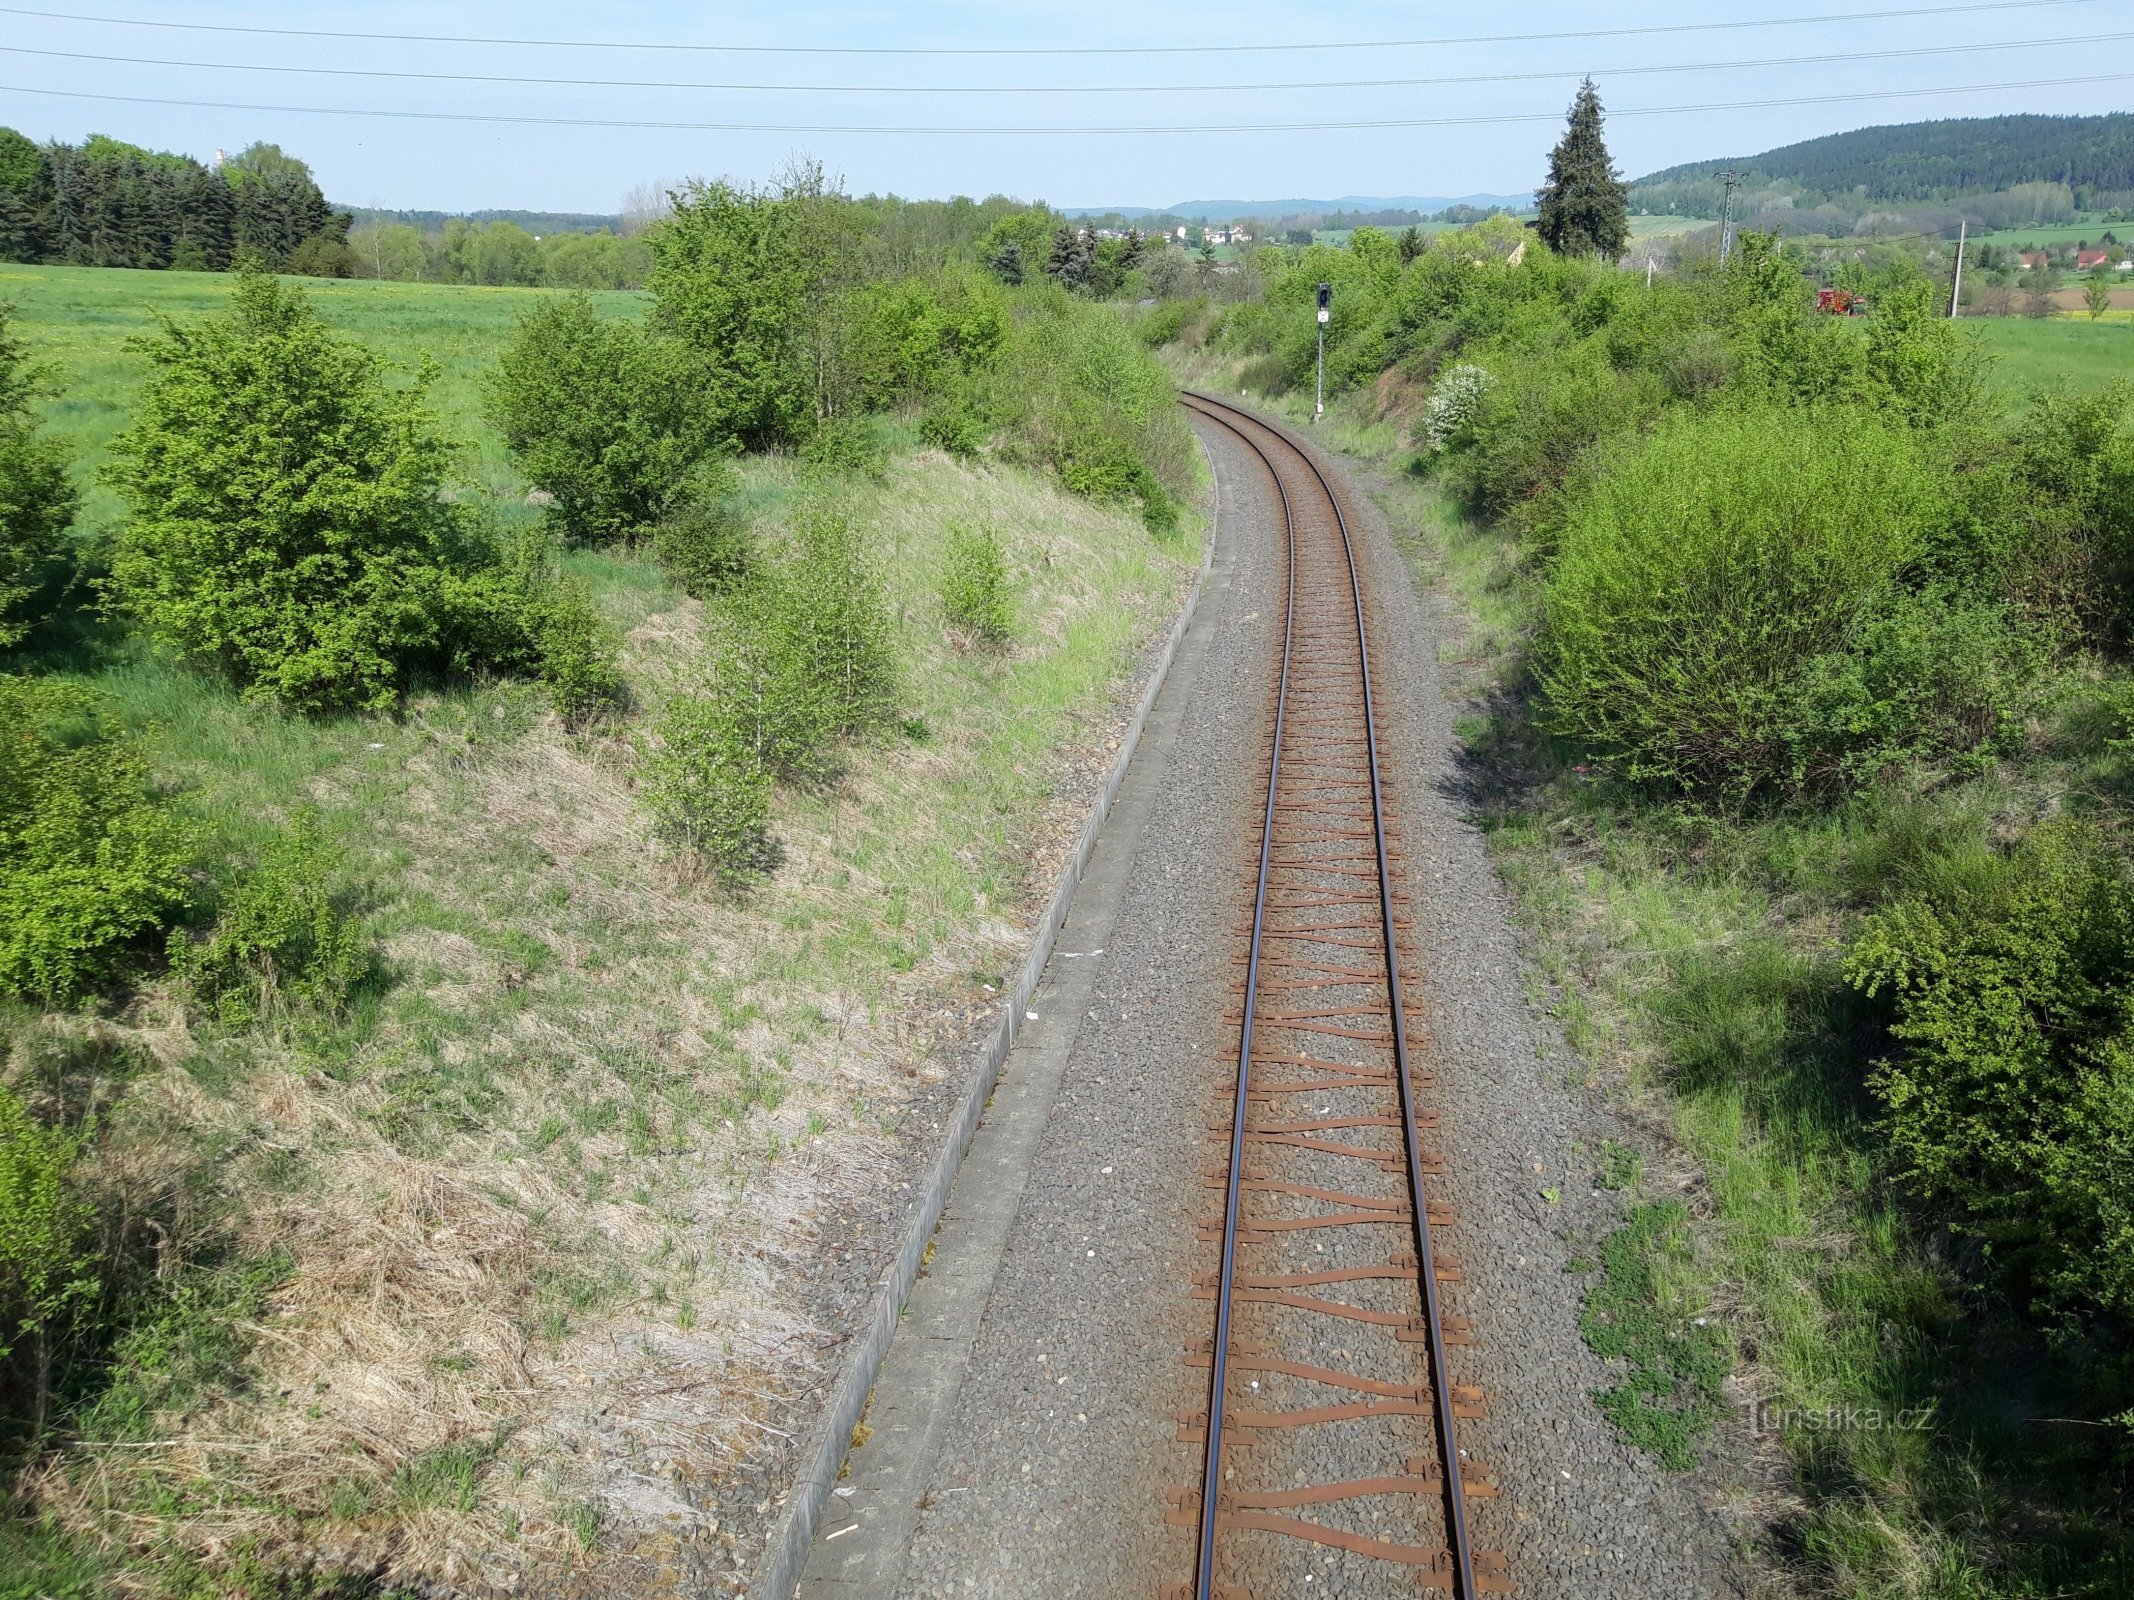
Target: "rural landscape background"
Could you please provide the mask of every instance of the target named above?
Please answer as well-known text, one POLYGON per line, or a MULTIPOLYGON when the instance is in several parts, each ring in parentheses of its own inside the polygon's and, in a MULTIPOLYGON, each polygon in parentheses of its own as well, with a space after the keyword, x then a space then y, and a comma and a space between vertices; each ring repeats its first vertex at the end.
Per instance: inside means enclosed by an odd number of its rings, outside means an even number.
POLYGON ((746 1582, 819 1387, 875 1277, 871 1242, 940 1132, 947 1056, 990 1014, 1209 538, 1207 475, 1175 395, 1208 386, 1306 423, 1324 362, 1324 440, 1368 471, 1420 585, 1448 601, 1469 777, 1528 944, 1532 996, 1574 1047, 1549 1069, 1632 1110, 1641 1140, 1590 1154, 1625 1211, 1566 1288, 1619 1381, 1593 1401, 1669 1469, 1702 1474, 1735 1515, 1743 1565, 1772 1595, 2106 1597, 2134 1592, 2134 665, 2134 115, 2023 110, 1852 130, 1621 174, 1590 82, 1564 125, 1502 129, 1537 189, 1443 175, 1424 196, 1087 206, 857 193, 817 161, 661 183, 618 172, 614 212, 390 209, 324 191, 304 150, 261 140, 219 152, 0 132, 0 1597, 609 1593, 746 1582))

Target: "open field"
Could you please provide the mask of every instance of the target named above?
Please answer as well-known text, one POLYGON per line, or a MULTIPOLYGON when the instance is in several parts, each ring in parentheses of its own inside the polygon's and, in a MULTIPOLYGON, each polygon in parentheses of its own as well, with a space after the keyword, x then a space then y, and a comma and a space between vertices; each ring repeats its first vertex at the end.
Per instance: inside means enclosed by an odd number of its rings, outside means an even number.
POLYGON ((1633 214, 1629 219, 1631 240, 1636 241, 1655 237, 1684 235, 1715 225, 1710 219, 1656 214, 1633 214))
POLYGON ((2064 382, 2088 389, 2115 382, 2134 381, 2134 324, 2118 320, 2091 321, 2087 316, 2043 319, 1979 317, 1965 319, 1995 359, 1991 377, 1998 391, 2015 398, 2064 382))
POLYGON ((1972 245, 2018 246, 2075 243, 2086 240, 2095 246, 2104 232, 2113 232, 2123 239, 2134 237, 2134 223, 2092 220, 2065 224, 2045 224, 1999 230, 1985 234, 1971 234, 1969 241, 1972 245))
MULTIPOLYGON (((19 304, 18 329, 41 357, 57 366, 63 395, 46 410, 52 424, 79 451, 86 484, 102 461, 104 447, 121 426, 146 364, 125 343, 154 328, 157 316, 190 316, 221 307, 233 281, 224 274, 0 264, 0 299, 19 304)), ((495 492, 524 487, 480 413, 479 384, 520 313, 548 291, 349 280, 303 280, 306 291, 330 324, 412 371, 426 355, 442 368, 431 396, 449 431, 470 445, 469 467, 477 482, 495 492)), ((93 489, 84 516, 91 525, 116 512, 116 503, 102 489, 93 489)), ((643 305, 646 297, 626 291, 594 295, 604 310, 643 305)))
MULTIPOLYGON (((96 1393, 69 1398, 64 1447, 22 1489, 47 1522, 34 1540, 0 1519, 0 1594, 89 1594, 108 1579, 154 1585, 213 1561, 318 1556, 454 1584, 620 1594, 644 1571, 740 1572, 791 1399, 837 1358, 848 1303, 873 1281, 869 1229, 900 1212, 899 1184, 934 1136, 913 1114, 947 1072, 937 1054, 985 1013, 1107 757, 1121 698, 1199 561, 1197 527, 1159 543, 1132 512, 1077 499, 1034 471, 920 450, 910 424, 885 420, 883 473, 811 477, 784 456, 745 460, 737 505, 763 550, 779 552, 803 496, 835 497, 866 536, 892 615, 901 727, 845 751, 839 772, 774 797, 778 868, 750 890, 725 888, 655 838, 634 787, 640 736, 629 726, 567 732, 532 684, 479 681, 418 693, 393 717, 285 717, 168 661, 88 611, 61 610, 29 643, 24 663, 106 692, 211 860, 244 858, 309 811, 378 963, 343 1019, 234 1030, 196 1022, 161 980, 107 1018, 0 1016, 10 1037, 88 1040, 114 1064, 94 1161, 135 1193, 180 1195, 188 1267, 117 1345, 96 1393), (946 626, 939 591, 955 525, 991 528, 1010 573, 1012 640, 992 650, 946 626)), ((215 307, 230 280, 202 275, 0 268, 32 344, 63 368, 56 429, 92 461, 123 420, 142 367, 122 342, 154 319, 215 307)), ((479 421, 475 385, 530 291, 333 282, 307 285, 329 322, 402 362, 433 355, 447 424, 477 444, 478 487, 523 507, 523 485, 479 421)), ((615 633, 637 727, 694 677, 706 615, 640 548, 568 555, 615 633)))

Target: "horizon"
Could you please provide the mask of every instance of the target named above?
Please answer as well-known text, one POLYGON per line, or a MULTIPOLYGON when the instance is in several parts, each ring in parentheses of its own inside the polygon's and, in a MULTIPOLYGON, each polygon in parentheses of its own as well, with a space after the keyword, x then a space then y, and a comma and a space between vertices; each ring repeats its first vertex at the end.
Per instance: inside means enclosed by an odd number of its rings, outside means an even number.
POLYGON ((697 177, 763 181, 800 156, 819 159, 853 191, 920 197, 999 194, 1076 211, 1172 208, 1183 194, 1450 196, 1531 192, 1579 78, 1593 73, 1610 110, 1610 151, 1626 176, 1878 124, 2017 113, 2091 115, 2128 108, 2134 73, 2074 83, 2126 9, 2121 0, 2006 0, 1815 26, 1777 24, 1827 13, 1773 5, 1748 23, 1703 0, 1660 24, 1618 0, 1593 12, 1556 0, 1521 15, 1521 31, 1585 37, 1345 48, 1366 40, 1468 37, 1458 12, 1352 0, 1303 16, 1261 5, 1140 10, 1039 6, 1011 16, 970 5, 866 11, 830 0, 803 0, 773 16, 676 18, 640 1, 608 10, 596 50, 524 42, 589 36, 561 4, 449 9, 430 0, 360 8, 342 0, 287 10, 244 0, 212 8, 141 7, 130 24, 15 12, 5 62, 20 87, 0 87, 0 121, 34 138, 77 142, 92 131, 205 160, 262 140, 307 160, 336 204, 396 210, 614 212, 632 187, 697 177), (509 37, 513 44, 301 37, 242 28, 509 37), (627 80, 635 86, 438 81, 392 74, 627 80), (589 125, 713 120, 752 131, 589 125), (867 93, 800 93, 794 86, 857 85, 867 93), (718 90, 646 87, 660 84, 782 85, 718 90), (1124 135, 1086 129, 1152 125, 1173 131, 1124 135), (580 118, 587 127, 485 119, 580 118), (1240 125, 1348 123, 1304 130, 1240 125), (1354 126, 1402 119, 1436 126, 1354 126), (986 49, 1022 54, 915 54, 986 49))

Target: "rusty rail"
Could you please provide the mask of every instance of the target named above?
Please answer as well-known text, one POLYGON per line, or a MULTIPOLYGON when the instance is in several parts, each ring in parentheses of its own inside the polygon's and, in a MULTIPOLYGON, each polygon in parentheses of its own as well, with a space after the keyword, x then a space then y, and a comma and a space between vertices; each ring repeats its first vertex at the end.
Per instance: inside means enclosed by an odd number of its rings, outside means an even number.
POLYGON ((1284 628, 1262 831, 1249 927, 1227 1168, 1209 1175, 1223 1187, 1219 1272, 1198 1290, 1216 1300, 1213 1338, 1187 1355, 1210 1366, 1208 1410, 1181 1418, 1186 1438, 1206 1428, 1200 1489, 1174 1492, 1172 1522, 1197 1529, 1195 1580, 1168 1593, 1206 1600, 1238 1591, 1218 1581, 1225 1534, 1250 1530, 1391 1564, 1462 1600, 1505 1588, 1502 1557, 1472 1550, 1466 1501, 1495 1493, 1486 1475, 1464 1463, 1455 1422, 1480 1413, 1480 1392, 1453 1383, 1446 1346, 1470 1341, 1466 1324, 1443 1309, 1440 1285, 1458 1266, 1436 1250, 1432 1231, 1451 1217, 1429 1201, 1423 1178, 1443 1170, 1420 1137, 1437 1119, 1418 1105, 1402 990, 1395 883, 1360 571, 1341 499, 1309 453, 1283 431, 1211 396, 1187 392, 1187 407, 1235 435, 1268 470, 1282 507, 1285 535, 1284 628), (1437 1450, 1327 1484, 1256 1487, 1235 1481, 1236 1439, 1291 1438, 1323 1425, 1428 1417, 1437 1450), (1427 1348, 1427 1383, 1403 1382, 1274 1357, 1239 1338, 1239 1307, 1272 1306, 1347 1328, 1376 1326, 1427 1348), (1331 1271, 1245 1272, 1240 1257, 1255 1241, 1319 1238, 1394 1226, 1409 1233, 1415 1253, 1331 1271), (1441 1508, 1443 1545, 1416 1544, 1275 1512, 1393 1496, 1441 1508), (1284 1158, 1356 1163, 1402 1180, 1400 1198, 1266 1179, 1247 1166, 1254 1148, 1284 1158), (1249 1369, 1346 1392, 1338 1404, 1249 1410, 1231 1405, 1232 1374, 1249 1369), (1390 1092, 1393 1110, 1317 1118, 1255 1115, 1297 1095, 1320 1099, 1336 1091, 1390 1092), (1415 1284, 1419 1316, 1356 1305, 1329 1294, 1340 1285, 1389 1279, 1415 1284), (1320 1210, 1247 1218, 1247 1198, 1321 1203, 1320 1210), (1329 511, 1340 557, 1303 544, 1329 511), (1273 1057, 1265 1038, 1285 1033, 1303 1045, 1273 1057), (1398 1129, 1397 1150, 1368 1142, 1375 1128, 1398 1129), (1351 964, 1350 952, 1382 955, 1381 971, 1351 964), (1308 565, 1335 568, 1339 576, 1299 575, 1300 550, 1308 565), (1276 1064, 1290 1076, 1259 1080, 1253 1069, 1276 1064), (1379 1052, 1377 1063, 1318 1058, 1379 1052), (1312 611, 1300 630, 1299 592, 1312 611), (1285 760, 1285 741, 1309 740, 1285 760))

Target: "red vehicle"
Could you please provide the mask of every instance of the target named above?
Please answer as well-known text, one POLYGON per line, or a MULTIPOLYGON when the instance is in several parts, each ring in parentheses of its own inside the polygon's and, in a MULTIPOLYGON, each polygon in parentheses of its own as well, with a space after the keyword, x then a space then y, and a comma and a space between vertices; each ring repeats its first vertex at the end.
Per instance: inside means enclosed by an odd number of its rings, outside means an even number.
POLYGON ((1868 308, 1866 298, 1856 292, 1832 287, 1818 289, 1817 304, 1819 311, 1835 315, 1865 315, 1868 308))

